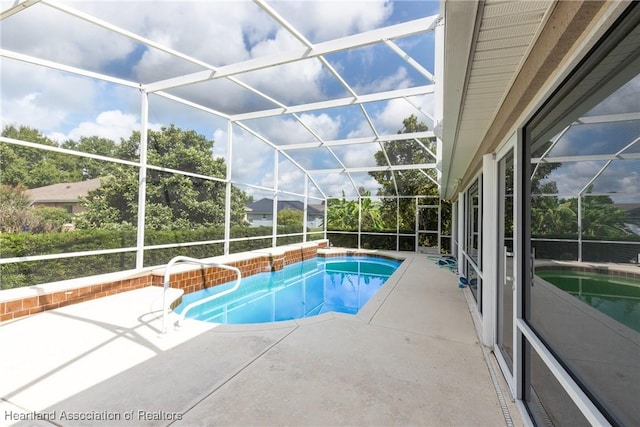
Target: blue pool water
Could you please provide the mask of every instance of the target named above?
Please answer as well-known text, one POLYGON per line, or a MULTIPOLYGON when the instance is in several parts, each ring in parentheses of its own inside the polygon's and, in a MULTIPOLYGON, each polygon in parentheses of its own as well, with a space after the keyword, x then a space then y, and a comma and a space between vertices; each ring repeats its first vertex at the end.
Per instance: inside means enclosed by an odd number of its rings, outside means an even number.
MULTIPOLYGON (((331 311, 344 313, 355 314, 379 289, 401 263, 397 261, 374 257, 343 257, 325 258, 319 257, 290 265, 279 271, 259 274, 243 278, 240 286, 236 291, 188 310, 186 317, 210 322, 231 324, 272 322, 303 318, 331 311)), ((182 296, 182 303, 174 310, 181 314, 183 309, 192 302, 233 287, 236 281, 182 296)))

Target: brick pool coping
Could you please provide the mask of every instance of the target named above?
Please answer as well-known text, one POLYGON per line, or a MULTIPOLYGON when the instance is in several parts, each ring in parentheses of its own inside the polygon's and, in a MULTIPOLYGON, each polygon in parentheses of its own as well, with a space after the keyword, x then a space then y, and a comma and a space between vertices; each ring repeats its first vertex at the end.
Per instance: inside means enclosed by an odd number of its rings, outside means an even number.
MULTIPOLYGON (((163 286, 165 266, 157 266, 138 270, 132 270, 68 280, 0 291, 0 323, 45 311, 149 286, 163 286)), ((306 260, 318 256, 326 257, 343 256, 364 256, 374 254, 379 257, 392 259, 396 258, 372 251, 342 248, 329 248, 329 241, 325 239, 316 241, 263 249, 204 259, 205 262, 215 262, 237 267, 245 277, 263 272, 280 270, 287 265, 306 260)), ((181 290, 185 294, 231 281, 235 279, 235 272, 215 267, 207 267, 190 264, 180 264, 175 266, 170 278, 171 287, 181 290)))

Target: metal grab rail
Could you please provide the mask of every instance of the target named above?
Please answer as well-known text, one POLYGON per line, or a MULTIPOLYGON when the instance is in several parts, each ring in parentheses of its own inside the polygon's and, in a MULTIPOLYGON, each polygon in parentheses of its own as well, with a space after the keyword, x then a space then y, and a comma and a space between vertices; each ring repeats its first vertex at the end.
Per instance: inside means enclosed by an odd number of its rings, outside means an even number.
POLYGON ((164 284, 163 299, 162 304, 163 308, 162 323, 162 333, 166 333, 166 319, 168 314, 167 297, 166 297, 169 286, 170 271, 173 266, 179 262, 195 264, 206 266, 211 266, 234 271, 237 273, 237 277, 235 285, 231 288, 225 291, 212 295, 208 297, 191 303, 186 306, 182 312, 178 321, 178 325, 180 325, 184 319, 187 312, 194 307, 228 294, 238 289, 241 281, 241 271, 235 267, 215 262, 205 262, 201 260, 184 256, 177 256, 169 261, 165 270, 163 286, 164 284))

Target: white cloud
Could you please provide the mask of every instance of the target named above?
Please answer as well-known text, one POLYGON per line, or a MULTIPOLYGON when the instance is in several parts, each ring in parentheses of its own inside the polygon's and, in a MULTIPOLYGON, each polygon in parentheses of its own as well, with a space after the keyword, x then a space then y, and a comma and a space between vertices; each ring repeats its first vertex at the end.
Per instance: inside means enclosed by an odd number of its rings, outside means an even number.
POLYGON ((118 141, 124 128, 130 125, 131 111, 140 112, 140 96, 137 90, 126 88, 95 80, 18 62, 3 60, 1 64, 2 70, 0 81, 2 86, 1 109, 3 126, 8 124, 29 126, 58 141, 79 136, 92 136, 88 132, 97 131, 101 136, 116 135, 118 141), (116 109, 122 116, 115 121, 108 112, 116 109))
POLYGON ((394 74, 384 77, 381 79, 377 79, 370 82, 365 85, 354 86, 354 92, 361 94, 366 94, 378 92, 387 91, 405 88, 412 86, 412 82, 409 76, 406 68, 401 66, 396 71, 394 74))
POLYGON ((365 174, 355 174, 353 177, 355 183, 358 188, 362 188, 366 191, 370 192, 371 195, 376 196, 378 189, 382 186, 372 177, 367 173, 365 174))
POLYGON ((59 131, 64 122, 75 112, 82 112, 91 111, 98 95, 100 88, 96 82, 83 78, 8 60, 2 60, 1 64, 2 70, 0 81, 2 87, 1 108, 3 125, 9 124, 26 125, 44 131, 59 131))
MULTIPOLYGON (((233 141, 233 180, 273 188, 275 184, 273 173, 274 149, 246 132, 234 128, 233 141)), ((265 134, 268 140, 278 145, 300 142, 308 142, 314 139, 310 133, 295 120, 280 118, 254 123, 252 128, 265 134)), ((318 115, 310 114, 304 114, 300 116, 301 120, 317 131, 320 137, 327 140, 336 139, 341 125, 341 120, 323 113, 318 115)), ((303 192, 303 178, 299 168, 287 159, 282 159, 279 168, 279 188, 296 192, 303 192)), ((227 134, 225 130, 219 129, 214 133, 214 139, 219 142, 215 147, 214 155, 225 157, 226 152, 226 145, 222 142, 227 140, 227 134)))
POLYGON ((314 42, 324 41, 355 33, 359 31, 366 31, 377 27, 393 13, 393 4, 386 0, 371 0, 369 1, 279 1, 273 3, 274 8, 280 12, 285 18, 295 16, 295 24, 298 30, 304 34, 314 42))
POLYGON ((380 150, 379 144, 361 144, 359 145, 355 145, 341 153, 340 151, 336 150, 341 156, 345 165, 348 167, 356 167, 375 166, 375 160, 374 156, 376 152, 380 150))
MULTIPOLYGON (((296 120, 292 118, 273 118, 273 127, 260 129, 266 137, 272 142, 277 145, 282 145, 294 143, 299 143, 315 141, 313 135, 296 120)), ((310 120, 306 119, 307 123, 311 126, 310 120)))
POLYGON ((26 125, 36 128, 42 126, 49 128, 59 125, 65 117, 65 112, 50 109, 38 102, 41 94, 35 93, 29 93, 19 98, 9 99, 3 99, 2 104, 2 126, 13 125, 26 125))
POLYGON ((300 120, 316 132, 317 135, 324 140, 332 140, 337 139, 342 122, 341 118, 338 116, 334 118, 324 113, 317 115, 309 113, 300 114, 300 120))
MULTIPOLYGON (((131 114, 125 114, 118 110, 101 112, 93 121, 84 121, 74 128, 66 135, 65 139, 77 140, 81 137, 97 136, 119 142, 121 138, 126 139, 130 137, 133 131, 141 129, 139 117, 131 114)), ((149 129, 158 130, 163 126, 160 124, 149 123, 149 129)), ((58 137, 60 135, 51 135, 58 137)))
MULTIPOLYGON (((300 43, 253 2, 184 2, 71 2, 70 6, 214 65, 219 66, 300 48, 300 43)), ((46 69, 13 63, 2 59, 2 122, 31 125, 56 139, 95 135, 117 140, 128 137, 132 130, 139 129, 139 91, 46 69)), ((80 20, 74 20, 42 3, 33 6, 3 21, 2 47, 63 63, 146 82, 167 78, 198 69, 195 65, 151 48, 144 48, 136 42, 119 35, 106 36, 106 30, 80 20)), ((393 11, 393 4, 385 0, 363 1, 286 1, 269 3, 313 42, 327 40, 383 26, 393 11)), ((287 104, 324 99, 323 84, 329 75, 316 58, 304 61, 253 72, 239 78, 287 104)), ((234 131, 234 180, 273 187, 273 149, 249 134, 234 131)), ((372 135, 365 120, 361 120, 359 129, 348 132, 343 128, 352 124, 346 117, 307 113, 300 118, 324 140, 333 140, 342 135, 372 135)), ((314 137, 295 120, 277 118, 255 129, 277 144, 315 141, 314 137)), ((204 87, 197 85, 189 89, 199 93, 202 100, 218 99, 217 105, 246 111, 256 96, 247 96, 233 83, 204 87)), ((397 100, 388 103, 373 119, 379 133, 395 133, 402 125, 402 120, 416 111, 407 101, 397 100)), ((404 87, 410 83, 406 69, 401 67, 391 75, 367 85, 366 91, 383 90, 404 87)), ((178 109, 169 104, 159 104, 150 102, 150 120, 167 122, 176 118, 178 109)), ((298 189, 301 179, 297 168, 286 161, 280 173, 280 185, 298 189)), ((340 194, 340 189, 352 187, 344 175, 337 174, 319 179, 334 194, 340 194)), ((226 128, 217 124, 208 128, 219 127, 214 133, 216 155, 226 155, 226 128)), ((362 146, 344 153, 348 162, 357 162, 364 156, 372 156, 371 150, 362 146)), ((184 126, 195 122, 187 114, 179 113, 184 126)), ((424 101, 425 108, 432 101, 424 101)))
MULTIPOLYGON (((423 121, 431 128, 430 120, 424 115, 416 110, 416 108, 408 102, 402 99, 395 99, 388 101, 384 109, 377 114, 373 120, 378 132, 382 134, 393 134, 402 129, 403 120, 413 114, 417 116, 419 122, 423 121)), ((422 110, 431 115, 433 111, 433 96, 423 96, 414 100, 422 110)))
MULTIPOLYGON (((192 56, 218 66, 253 58, 271 55, 301 47, 300 42, 254 5, 248 2, 217 2, 215 8, 206 3, 191 3, 188 9, 179 4, 172 6, 163 4, 148 17, 148 10, 140 11, 141 15, 147 17, 139 22, 151 22, 156 29, 153 33, 144 28, 137 29, 144 35, 158 42, 163 42, 192 56)), ((296 16, 295 25, 304 33, 310 33, 322 38, 333 38, 379 26, 390 15, 392 8, 386 1, 340 3, 340 13, 336 14, 336 2, 286 2, 281 6, 296 16)), ((317 59, 255 71, 238 78, 286 104, 313 101, 323 99, 322 80, 329 75, 317 59)), ((137 77, 146 82, 183 73, 193 67, 157 51, 147 50, 135 68, 137 77)), ((227 93, 224 87, 217 95, 220 99, 228 96, 241 104, 248 101, 235 93, 227 93)))
POLYGON ((363 119, 347 134, 347 138, 353 138, 369 136, 369 137, 374 136, 373 130, 371 128, 368 121, 363 117, 363 119))
MULTIPOLYGON (((299 121, 292 117, 274 117, 253 121, 248 121, 246 124, 255 131, 261 133, 268 140, 276 145, 283 145, 296 143, 315 142, 317 140, 299 121)), ((336 139, 338 135, 343 122, 339 116, 334 118, 325 113, 316 114, 308 113, 303 113, 299 117, 302 122, 315 132, 318 136, 324 140, 331 140, 336 139)))
MULTIPOLYGON (((271 171, 273 170, 274 154, 274 149, 270 147, 265 143, 247 132, 234 128, 232 138, 233 144, 232 156, 233 160, 232 171, 232 181, 255 185, 261 185, 270 188, 274 187, 273 177, 271 171)), ((228 164, 229 161, 226 154, 228 135, 226 130, 218 129, 214 133, 214 138, 217 142, 214 146, 214 156, 219 157, 223 157, 228 164)))
POLYGON ((278 178, 278 190, 292 192, 299 194, 304 194, 305 182, 304 175, 301 170, 289 161, 286 160, 279 163, 278 170, 279 173, 278 178))
MULTIPOLYGON (((240 76, 240 80, 267 94, 276 100, 286 105, 295 103, 316 101, 322 99, 322 91, 321 82, 328 74, 320 61, 315 58, 302 61, 259 70, 240 76)), ((251 49, 251 57, 259 57, 273 55, 278 53, 299 49, 304 46, 284 29, 279 29, 273 38, 262 40, 251 49)))
POLYGON ((74 18, 44 5, 35 5, 2 21, 3 41, 3 48, 54 61, 74 66, 87 68, 96 71, 109 62, 116 59, 122 59, 132 52, 135 46, 134 42, 126 37, 111 33, 102 28, 74 18))
POLYGON ((614 93, 607 97, 587 114, 591 115, 636 112, 640 111, 640 97, 637 95, 640 91, 640 75, 637 75, 614 93))
POLYGON ((256 71, 240 77, 239 80, 259 90, 282 104, 287 105, 312 102, 324 99, 323 91, 321 85, 322 80, 327 76, 327 72, 318 59, 309 59, 301 62, 293 63, 256 71))
POLYGON ((619 190, 624 192, 624 195, 630 199, 636 202, 640 202, 640 172, 636 170, 624 176, 619 176, 617 181, 619 190))
POLYGON ((341 197, 343 190, 346 197, 352 197, 357 196, 357 192, 348 178, 346 174, 329 174, 325 175, 319 175, 314 177, 326 195, 336 197, 341 197))
MULTIPOLYGON (((290 50, 302 45, 253 2, 189 2, 188 8, 181 2, 71 2, 70 6, 160 43, 217 66, 290 50)), ((37 4, 3 21, 3 47, 67 64, 107 73, 113 73, 129 79, 149 82, 191 72, 199 67, 152 48, 144 48, 136 42, 81 20, 75 19, 44 4, 37 4)), ((274 7, 286 15, 296 17, 291 22, 302 32, 322 38, 333 38, 380 26, 392 13, 392 5, 387 1, 339 2, 340 13, 336 13, 337 2, 295 2, 273 3, 274 7)), ((240 78, 287 104, 323 99, 322 82, 328 73, 317 59, 256 71, 240 78)), ((221 85, 215 94, 215 98, 225 100, 218 105, 234 108, 230 103, 235 102, 245 111, 254 96, 239 96, 235 85, 221 85)), ((67 88, 63 89, 67 96, 82 95, 90 103, 95 100, 85 90, 67 88)), ((76 113, 58 104, 59 112, 50 117, 67 117, 76 113)), ((8 86, 25 87, 18 79, 8 86)), ((120 105, 107 106, 125 111, 120 105)), ((83 106, 76 111, 88 111, 83 106)), ((32 92, 23 90, 22 96, 32 92)))
POLYGON ((559 194, 564 197, 575 197, 595 175, 595 174, 605 163, 601 161, 583 161, 581 162, 572 162, 563 164, 548 175, 548 180, 556 182, 559 194))
POLYGON ((226 131, 219 128, 214 130, 213 134, 213 138, 216 142, 213 148, 213 156, 215 157, 226 158, 227 149, 226 145, 227 143, 228 135, 226 131))
MULTIPOLYGON (((593 183, 592 191, 596 194, 609 194, 612 199, 619 203, 635 203, 639 202, 640 186, 640 175, 638 171, 638 160, 621 160, 611 163, 593 183)), ((548 180, 556 183, 559 195, 564 198, 572 198, 577 196, 606 163, 603 161, 582 161, 564 163, 549 174, 548 180)))
MULTIPOLYGON (((245 40, 253 41, 265 39, 275 29, 277 24, 266 17, 250 2, 218 2, 214 4, 209 2, 190 2, 187 8, 181 2, 161 2, 151 12, 147 6, 139 10, 139 14, 146 18, 138 20, 140 24, 145 23, 137 29, 142 35, 216 67, 249 59, 251 54, 245 40)), ((137 77, 145 81, 151 81, 172 75, 176 76, 193 67, 190 63, 181 61, 157 50, 151 49, 144 54, 135 68, 137 77)))

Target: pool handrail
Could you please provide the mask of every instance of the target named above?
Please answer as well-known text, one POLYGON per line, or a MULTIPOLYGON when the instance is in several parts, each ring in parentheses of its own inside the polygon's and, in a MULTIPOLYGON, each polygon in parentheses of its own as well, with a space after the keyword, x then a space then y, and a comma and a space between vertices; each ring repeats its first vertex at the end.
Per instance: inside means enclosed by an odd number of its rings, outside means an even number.
POLYGON ((165 270, 163 285, 164 286, 162 306, 163 307, 162 322, 162 332, 164 335, 167 331, 166 319, 168 315, 167 294, 169 287, 170 272, 172 267, 176 264, 181 262, 221 268, 234 271, 237 273, 237 277, 235 285, 231 288, 222 292, 214 294, 206 298, 188 304, 183 310, 178 321, 178 326, 180 326, 185 317, 187 311, 197 306, 217 298, 221 297, 237 290, 241 282, 241 272, 238 268, 216 262, 205 261, 187 256, 176 256, 169 261, 165 270))

